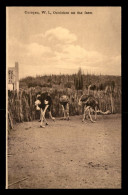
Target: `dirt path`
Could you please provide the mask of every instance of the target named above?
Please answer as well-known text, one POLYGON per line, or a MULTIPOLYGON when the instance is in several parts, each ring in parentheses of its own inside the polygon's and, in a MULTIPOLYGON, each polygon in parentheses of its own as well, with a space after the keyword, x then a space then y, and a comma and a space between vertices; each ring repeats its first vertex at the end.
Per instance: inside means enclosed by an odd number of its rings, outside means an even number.
POLYGON ((36 188, 47 189, 70 189, 68 188, 75 189, 82 188, 86 189, 103 188, 121 188, 121 115, 109 115, 105 116, 98 116, 98 120, 95 124, 88 121, 87 124, 81 122, 81 116, 73 116, 69 122, 57 119, 55 123, 48 118, 49 125, 45 128, 39 128, 40 123, 38 121, 30 122, 26 122, 16 125, 14 130, 9 134, 8 143, 9 147, 8 150, 10 155, 8 158, 8 183, 10 184, 26 177, 27 179, 18 183, 9 186, 10 189, 32 189, 36 188))

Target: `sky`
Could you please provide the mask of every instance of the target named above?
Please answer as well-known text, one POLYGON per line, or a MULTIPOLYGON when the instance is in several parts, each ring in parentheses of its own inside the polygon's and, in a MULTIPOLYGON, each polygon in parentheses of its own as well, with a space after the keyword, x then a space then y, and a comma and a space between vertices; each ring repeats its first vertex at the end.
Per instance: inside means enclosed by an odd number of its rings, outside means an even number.
POLYGON ((19 62, 19 75, 21 79, 27 76, 34 76, 48 74, 72 74, 77 72, 80 66, 84 73, 110 75, 121 75, 121 7, 6 7, 6 59, 7 63, 6 67, 11 67, 15 66, 15 62, 19 62), (63 12, 68 12, 68 14, 64 14, 63 12), (75 14, 71 14, 71 12, 75 12, 75 14), (79 11, 83 14, 78 14, 79 11))

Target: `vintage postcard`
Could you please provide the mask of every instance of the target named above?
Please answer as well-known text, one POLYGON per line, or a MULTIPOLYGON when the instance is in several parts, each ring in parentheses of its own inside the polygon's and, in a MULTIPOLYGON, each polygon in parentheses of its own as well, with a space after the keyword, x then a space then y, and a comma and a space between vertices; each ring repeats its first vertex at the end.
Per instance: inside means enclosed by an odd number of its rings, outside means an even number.
POLYGON ((6 85, 7 94, 6 101, 7 110, 6 121, 7 128, 6 129, 7 136, 6 141, 6 189, 121 189, 121 7, 102 6, 100 7, 73 6, 75 7, 61 6, 57 7, 53 6, 45 7, 32 6, 27 7, 17 6, 6 6, 6 74, 7 78, 6 85))

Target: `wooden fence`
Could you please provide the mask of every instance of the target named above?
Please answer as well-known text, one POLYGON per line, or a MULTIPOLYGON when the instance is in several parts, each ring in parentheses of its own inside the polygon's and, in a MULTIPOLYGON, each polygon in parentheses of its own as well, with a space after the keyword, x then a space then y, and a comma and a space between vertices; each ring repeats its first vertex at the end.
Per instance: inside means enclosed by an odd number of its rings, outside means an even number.
MULTIPOLYGON (((35 106, 36 94, 37 91, 34 89, 30 89, 26 90, 21 90, 17 93, 16 91, 8 91, 8 127, 13 129, 13 125, 18 122, 30 121, 34 120, 39 119, 40 112, 36 110, 35 106)), ((82 108, 78 105, 78 101, 81 95, 83 94, 87 94, 87 90, 84 91, 80 90, 78 91, 67 88, 68 89, 63 89, 59 90, 55 89, 50 89, 50 91, 49 91, 53 101, 52 110, 52 112, 53 116, 57 117, 61 117, 62 115, 62 109, 60 104, 59 103, 59 97, 63 94, 68 95, 70 100, 70 114, 71 116, 76 115, 81 115, 82 113, 82 108)), ((92 94, 99 99, 99 105, 101 110, 104 111, 109 110, 113 113, 121 113, 121 90, 117 89, 116 89, 112 92, 98 91, 94 90, 96 91, 91 90, 89 94, 92 94)))

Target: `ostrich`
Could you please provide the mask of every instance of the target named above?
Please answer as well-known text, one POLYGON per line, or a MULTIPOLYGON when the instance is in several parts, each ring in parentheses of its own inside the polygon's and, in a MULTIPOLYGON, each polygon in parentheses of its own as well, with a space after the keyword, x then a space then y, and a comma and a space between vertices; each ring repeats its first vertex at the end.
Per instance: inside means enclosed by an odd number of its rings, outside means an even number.
POLYGON ((66 119, 69 120, 69 99, 66 95, 62 95, 60 98, 59 103, 61 104, 64 116, 63 119, 66 120, 66 119))
POLYGON ((92 123, 93 122, 97 122, 95 121, 93 120, 91 114, 92 109, 95 113, 95 120, 97 119, 97 113, 100 113, 105 115, 106 114, 110 114, 110 111, 109 110, 105 112, 101 111, 99 108, 99 102, 97 98, 96 98, 92 95, 82 95, 79 100, 78 104, 81 105, 82 105, 83 111, 83 117, 82 121, 83 123, 85 119, 87 114, 86 113, 88 110, 88 115, 92 123))
POLYGON ((44 128, 46 126, 44 125, 43 127, 43 123, 44 121, 46 125, 48 125, 47 121, 45 117, 45 114, 47 110, 48 110, 50 118, 54 121, 56 119, 52 116, 51 111, 52 100, 50 96, 46 91, 45 93, 39 94, 37 96, 37 100, 35 101, 35 105, 37 110, 40 110, 41 114, 40 112, 40 123, 41 121, 40 127, 44 128))

